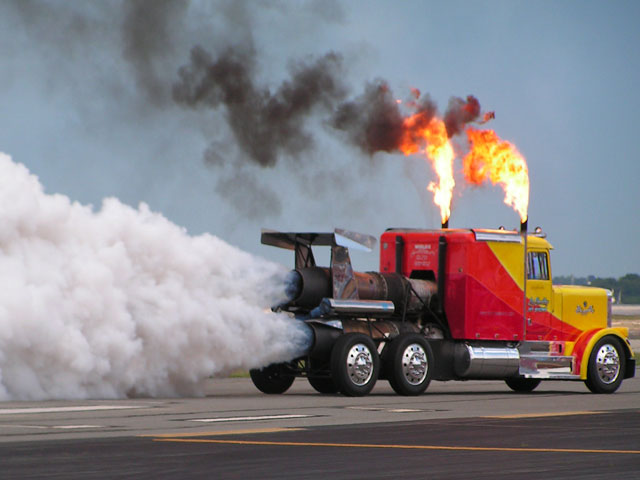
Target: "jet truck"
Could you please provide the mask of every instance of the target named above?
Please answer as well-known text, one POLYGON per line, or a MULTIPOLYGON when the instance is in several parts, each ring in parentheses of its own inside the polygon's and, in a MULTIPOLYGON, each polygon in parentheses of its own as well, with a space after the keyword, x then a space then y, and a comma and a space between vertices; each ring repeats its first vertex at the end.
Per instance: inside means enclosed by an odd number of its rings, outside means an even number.
POLYGON ((524 223, 520 230, 495 229, 389 229, 380 237, 380 267, 378 272, 358 272, 352 268, 349 249, 371 250, 377 241, 374 237, 338 229, 329 233, 262 232, 261 243, 294 251, 295 269, 288 275, 288 302, 273 308, 290 313, 308 329, 310 341, 298 359, 249 371, 254 385, 264 393, 276 394, 285 392, 297 377, 306 377, 311 386, 321 394, 340 393, 351 397, 369 394, 378 379, 387 380, 398 395, 422 395, 432 380, 504 380, 513 391, 531 392, 544 380, 583 381, 593 393, 615 393, 624 379, 635 376, 635 361, 626 328, 611 327, 612 292, 600 288, 552 284, 549 243, 540 228, 528 233, 524 223), (330 266, 317 266, 314 250, 317 246, 330 248, 330 266))

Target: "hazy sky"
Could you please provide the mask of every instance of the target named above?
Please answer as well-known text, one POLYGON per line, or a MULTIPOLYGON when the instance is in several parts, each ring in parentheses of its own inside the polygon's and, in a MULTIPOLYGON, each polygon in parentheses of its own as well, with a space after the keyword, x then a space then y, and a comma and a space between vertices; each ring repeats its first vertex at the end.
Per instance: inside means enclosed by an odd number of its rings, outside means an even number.
MULTIPOLYGON (((0 149, 39 177, 48 193, 60 193, 99 209, 103 198, 113 196, 135 207, 142 201, 194 234, 209 232, 244 249, 278 261, 293 262, 289 256, 259 244, 259 228, 324 232, 338 226, 378 236, 386 227, 440 227, 439 213, 425 187, 435 176, 425 158, 383 153, 364 155, 327 121, 337 102, 359 97, 370 82, 386 82, 396 98, 407 99, 412 87, 429 94, 443 114, 451 97, 476 96, 485 111, 495 111, 496 118, 488 125, 526 156, 531 178, 530 227, 542 226, 555 248, 552 258, 553 274, 616 276, 640 272, 640 147, 637 120, 640 109, 640 3, 636 1, 459 1, 239 2, 175 1, 99 2, 0 0, 0 149), (326 77, 341 80, 331 95, 317 94, 310 103, 298 99, 282 111, 277 125, 255 114, 256 103, 287 97, 291 86, 326 77), (225 93, 184 89, 198 72, 197 60, 214 63, 226 55, 242 63, 246 76, 235 70, 225 93), (316 66, 312 77, 295 76, 306 65, 316 66), (229 91, 245 99, 244 104, 233 101, 229 91)), ((520 217, 505 204, 500 187, 476 188, 462 185, 459 157, 450 227, 517 228, 520 217)), ((355 269, 376 269, 377 253, 354 256, 355 269)))

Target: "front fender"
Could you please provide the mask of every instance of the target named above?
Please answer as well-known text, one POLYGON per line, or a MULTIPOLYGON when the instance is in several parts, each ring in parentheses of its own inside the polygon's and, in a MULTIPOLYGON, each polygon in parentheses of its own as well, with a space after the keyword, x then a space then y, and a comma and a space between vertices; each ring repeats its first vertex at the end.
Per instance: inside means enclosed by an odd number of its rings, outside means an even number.
MULTIPOLYGON (((588 361, 594 346, 601 338, 610 335, 619 339, 625 349, 626 359, 634 359, 634 354, 632 349, 628 340, 628 328, 624 327, 612 327, 614 328, 595 329, 584 332, 578 339, 573 349, 573 354, 575 358, 573 374, 579 374, 581 379, 585 380, 587 376, 588 361)), ((626 372, 625 377, 629 374, 632 372, 626 372)))

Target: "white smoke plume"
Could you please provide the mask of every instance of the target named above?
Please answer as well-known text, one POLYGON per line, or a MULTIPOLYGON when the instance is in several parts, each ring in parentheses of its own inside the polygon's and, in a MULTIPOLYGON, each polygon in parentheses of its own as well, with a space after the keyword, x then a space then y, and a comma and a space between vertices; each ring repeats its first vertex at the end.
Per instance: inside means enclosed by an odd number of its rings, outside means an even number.
POLYGON ((192 236, 143 204, 136 210, 112 198, 104 200, 100 211, 70 201, 66 196, 46 194, 35 175, 0 152, 0 400, 92 398, 114 398, 130 396, 202 395, 202 381, 211 375, 288 360, 300 354, 309 334, 301 322, 270 312, 267 307, 284 295, 285 268, 244 252, 211 235, 192 236))

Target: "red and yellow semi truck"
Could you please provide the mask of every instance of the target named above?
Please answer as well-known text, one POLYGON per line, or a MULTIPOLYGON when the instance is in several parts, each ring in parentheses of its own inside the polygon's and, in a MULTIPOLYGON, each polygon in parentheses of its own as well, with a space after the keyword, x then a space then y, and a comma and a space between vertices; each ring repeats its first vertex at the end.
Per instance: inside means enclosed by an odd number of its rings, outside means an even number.
POLYGON ((376 241, 373 237, 337 229, 331 233, 294 233, 262 231, 262 243, 295 251, 295 269, 290 273, 288 288, 289 301, 276 309, 289 312, 305 325, 309 332, 309 343, 300 357, 288 362, 250 371, 254 384, 264 393, 284 393, 297 377, 306 377, 312 386, 321 393, 341 392, 352 397, 368 394, 378 379, 387 379, 396 392, 403 395, 423 394, 431 380, 503 379, 513 391, 532 391, 543 380, 581 380, 594 393, 614 393, 625 378, 634 377, 635 363, 626 328, 611 327, 611 292, 600 288, 552 285, 549 242, 538 228, 535 232, 479 229, 441 229, 437 230, 389 229, 380 238, 380 272, 356 272, 352 267, 348 248, 371 249, 376 241), (331 249, 330 267, 317 267, 312 247, 325 246, 331 249))

